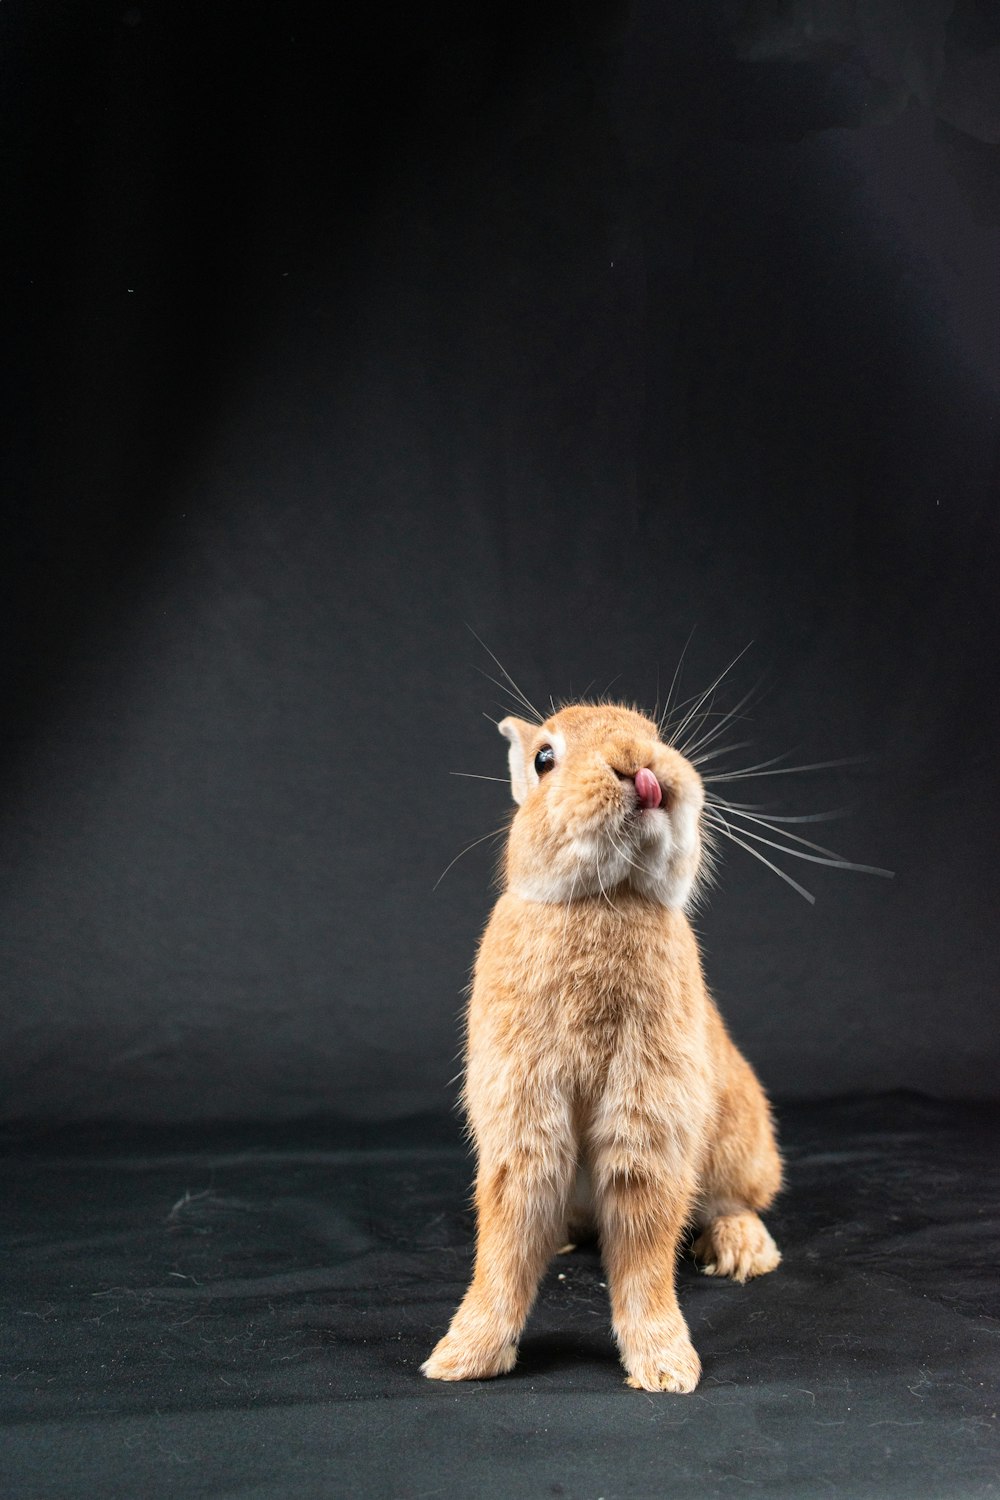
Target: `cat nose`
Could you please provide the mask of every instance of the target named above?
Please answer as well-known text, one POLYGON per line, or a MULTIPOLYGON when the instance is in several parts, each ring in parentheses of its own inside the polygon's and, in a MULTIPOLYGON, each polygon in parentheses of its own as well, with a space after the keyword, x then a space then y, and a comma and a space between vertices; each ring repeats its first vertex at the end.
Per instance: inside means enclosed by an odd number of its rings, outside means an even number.
POLYGON ((641 807, 646 811, 660 807, 662 800, 662 790, 658 781, 652 771, 646 768, 641 768, 635 774, 634 783, 641 807))

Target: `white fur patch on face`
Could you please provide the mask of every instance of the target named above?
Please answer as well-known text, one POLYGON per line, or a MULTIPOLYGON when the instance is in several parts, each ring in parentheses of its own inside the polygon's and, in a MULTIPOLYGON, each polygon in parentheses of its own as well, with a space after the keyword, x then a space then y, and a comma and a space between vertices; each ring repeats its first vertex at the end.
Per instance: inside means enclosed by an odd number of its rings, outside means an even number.
POLYGON ((624 882, 630 872, 630 856, 627 850, 614 846, 603 833, 595 833, 570 837, 555 852, 543 868, 534 868, 530 874, 521 874, 512 883, 512 888, 526 900, 561 904, 585 897, 606 894, 624 882))
POLYGON ((666 861, 659 899, 668 907, 683 909, 691 897, 699 867, 700 845, 698 828, 699 808, 691 802, 680 800, 670 813, 672 846, 666 861))
POLYGON ((670 909, 683 909, 692 895, 700 863, 699 808, 696 801, 679 801, 669 812, 662 810, 643 812, 638 817, 615 819, 569 838, 555 849, 545 867, 519 874, 512 888, 525 899, 546 903, 562 903, 589 896, 609 895, 622 884, 670 909))
POLYGON ((684 909, 693 894, 700 863, 699 815, 702 804, 699 787, 693 785, 668 808, 642 811, 611 811, 582 829, 578 828, 555 841, 544 864, 518 870, 510 884, 526 900, 560 904, 591 895, 608 895, 622 884, 671 909, 684 909))

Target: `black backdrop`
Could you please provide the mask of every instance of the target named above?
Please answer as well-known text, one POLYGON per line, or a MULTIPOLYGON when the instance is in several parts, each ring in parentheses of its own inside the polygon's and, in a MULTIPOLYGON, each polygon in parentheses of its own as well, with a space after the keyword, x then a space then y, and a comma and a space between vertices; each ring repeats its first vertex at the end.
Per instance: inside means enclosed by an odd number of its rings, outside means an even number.
POLYGON ((448 774, 503 775, 504 747, 482 715, 500 716, 477 631, 535 700, 605 688, 653 706, 690 635, 684 691, 704 686, 745 646, 726 703, 765 678, 737 765, 790 750, 802 762, 866 756, 848 767, 756 783, 761 801, 788 813, 851 808, 820 840, 897 873, 893 882, 785 862, 819 897, 814 908, 737 849, 699 923, 711 985, 771 1091, 786 1096, 911 1087, 950 1097, 996 1093, 995 920, 998 391, 1000 387, 1000 28, 975 4, 733 4, 345 6, 6 2, 0 10, 5 238, 2 869, 2 1109, 6 1118, 392 1116, 453 1098, 461 993, 490 897, 491 846, 475 847, 433 888, 450 859, 507 813, 504 787, 448 774))

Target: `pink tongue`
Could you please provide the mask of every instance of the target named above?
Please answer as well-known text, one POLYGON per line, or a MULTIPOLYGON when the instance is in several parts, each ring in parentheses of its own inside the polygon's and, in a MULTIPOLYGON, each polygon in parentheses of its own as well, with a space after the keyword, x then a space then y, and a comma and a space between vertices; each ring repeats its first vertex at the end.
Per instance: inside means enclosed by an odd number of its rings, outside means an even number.
POLYGON ((635 787, 641 806, 645 809, 653 809, 660 806, 662 799, 662 793, 661 788, 656 778, 650 770, 643 768, 636 773, 635 780, 635 787))

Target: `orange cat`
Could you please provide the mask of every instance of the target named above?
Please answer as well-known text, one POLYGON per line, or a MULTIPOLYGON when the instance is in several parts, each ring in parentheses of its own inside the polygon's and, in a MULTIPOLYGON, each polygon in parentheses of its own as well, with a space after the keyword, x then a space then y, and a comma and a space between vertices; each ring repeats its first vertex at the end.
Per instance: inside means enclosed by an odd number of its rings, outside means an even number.
POLYGON ((445 1380, 483 1379, 509 1370, 542 1273, 556 1248, 591 1222, 599 1234, 610 1290, 613 1326, 630 1385, 647 1390, 692 1391, 701 1369, 676 1298, 675 1265, 679 1238, 692 1223, 700 1232, 693 1249, 705 1272, 744 1280, 775 1269, 781 1256, 759 1216, 781 1187, 781 1167, 766 1098, 750 1066, 733 1045, 705 986, 696 941, 685 913, 702 865, 703 786, 691 763, 660 739, 656 724, 628 708, 574 705, 536 725, 508 717, 498 726, 510 743, 510 776, 517 804, 505 857, 505 886, 481 942, 469 1010, 464 1101, 477 1153, 477 1250, 473 1280, 448 1330, 422 1368, 427 1377, 445 1380))

